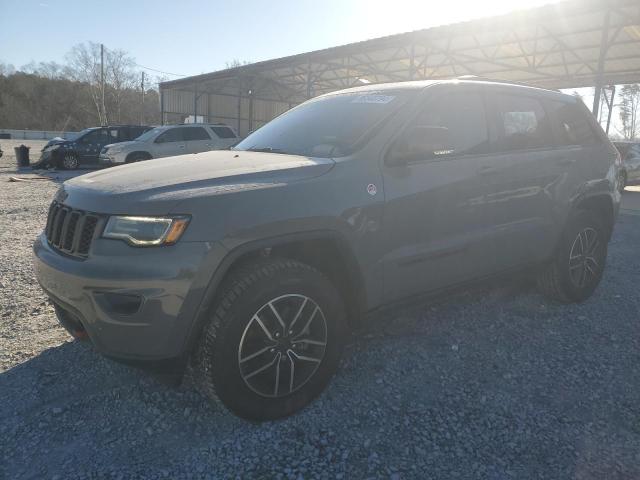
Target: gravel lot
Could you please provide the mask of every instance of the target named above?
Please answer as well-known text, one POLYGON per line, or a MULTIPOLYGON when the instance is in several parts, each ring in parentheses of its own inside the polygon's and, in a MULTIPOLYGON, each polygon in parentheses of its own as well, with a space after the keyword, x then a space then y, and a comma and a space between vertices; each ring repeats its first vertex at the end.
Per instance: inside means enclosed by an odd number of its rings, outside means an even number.
POLYGON ((15 175, 9 142, 0 141, 5 153, 0 165, 0 478, 346 478, 476 478, 499 479, 545 478, 640 479, 640 336, 638 283, 640 279, 640 215, 621 214, 610 249, 609 266, 602 284, 592 299, 581 305, 561 306, 548 303, 524 281, 503 281, 374 320, 366 332, 352 339, 337 377, 322 397, 302 413, 286 420, 258 425, 245 422, 210 404, 187 383, 175 389, 146 373, 105 360, 88 346, 71 341, 58 324, 34 278, 31 263, 31 242, 43 225, 48 204, 58 185, 49 181, 7 183, 9 174, 15 175))

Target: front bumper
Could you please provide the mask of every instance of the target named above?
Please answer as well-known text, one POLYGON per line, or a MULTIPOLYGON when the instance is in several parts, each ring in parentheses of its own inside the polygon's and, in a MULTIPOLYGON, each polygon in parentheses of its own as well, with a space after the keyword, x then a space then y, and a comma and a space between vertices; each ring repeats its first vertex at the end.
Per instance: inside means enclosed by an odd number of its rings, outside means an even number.
POLYGON ((201 302, 210 273, 205 266, 213 245, 205 242, 181 242, 170 247, 133 248, 120 241, 97 239, 87 260, 80 260, 63 255, 49 245, 44 235, 40 235, 34 245, 34 263, 37 279, 58 310, 67 321, 65 327, 69 330, 84 330, 98 351, 108 356, 126 360, 157 360, 181 357, 185 352, 186 340, 201 302))
POLYGON ((123 161, 119 161, 118 157, 114 155, 110 155, 101 153, 99 156, 98 161, 99 164, 105 166, 111 166, 121 164, 125 162, 123 161))

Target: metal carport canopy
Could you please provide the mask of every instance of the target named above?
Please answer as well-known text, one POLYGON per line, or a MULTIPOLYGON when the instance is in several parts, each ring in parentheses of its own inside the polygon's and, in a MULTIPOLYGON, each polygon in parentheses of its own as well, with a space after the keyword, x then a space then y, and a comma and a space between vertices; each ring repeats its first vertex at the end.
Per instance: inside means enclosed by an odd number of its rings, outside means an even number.
MULTIPOLYGON (((640 82, 640 0, 572 0, 493 17, 414 31, 247 65, 206 74, 165 82, 160 85, 163 121, 167 113, 205 115, 208 119, 221 118, 229 122, 248 120, 248 130, 253 126, 253 101, 275 102, 274 115, 315 95, 363 84, 424 79, 436 79, 470 75, 523 83, 554 89, 640 82), (211 112, 210 97, 235 97, 238 111, 223 117, 211 112)), ((259 124, 269 119, 261 118, 259 124)))

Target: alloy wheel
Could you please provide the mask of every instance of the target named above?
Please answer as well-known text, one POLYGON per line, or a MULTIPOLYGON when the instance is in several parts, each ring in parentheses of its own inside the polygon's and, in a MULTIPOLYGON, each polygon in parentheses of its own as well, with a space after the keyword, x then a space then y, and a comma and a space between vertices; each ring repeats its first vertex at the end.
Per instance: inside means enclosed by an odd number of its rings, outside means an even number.
POLYGON ((578 233, 571 247, 569 258, 569 271, 571 280, 576 287, 582 288, 597 276, 600 264, 597 258, 596 258, 600 244, 598 233, 595 229, 588 227, 578 233))
POLYGON ((76 169, 78 165, 78 161, 76 156, 74 154, 70 153, 66 153, 64 156, 63 161, 63 166, 67 169, 76 169))
POLYGON ((314 300, 304 295, 296 294, 288 294, 273 299, 266 303, 254 314, 244 330, 238 349, 238 364, 243 381, 251 390, 260 395, 273 398, 288 395, 299 389, 309 381, 316 371, 324 358, 327 340, 327 328, 326 319, 322 310, 314 300))

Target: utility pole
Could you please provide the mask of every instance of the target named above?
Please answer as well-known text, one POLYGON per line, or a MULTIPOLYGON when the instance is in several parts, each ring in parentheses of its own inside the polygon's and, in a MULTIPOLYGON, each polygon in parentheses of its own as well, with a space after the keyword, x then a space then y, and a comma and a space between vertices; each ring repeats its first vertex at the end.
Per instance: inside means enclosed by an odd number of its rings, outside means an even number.
POLYGON ((141 75, 141 117, 140 124, 143 125, 144 123, 144 99, 145 91, 144 87, 145 75, 144 70, 141 75))
POLYGON ((101 98, 102 116, 101 123, 106 123, 105 95, 104 76, 104 45, 100 43, 101 61, 101 98))

